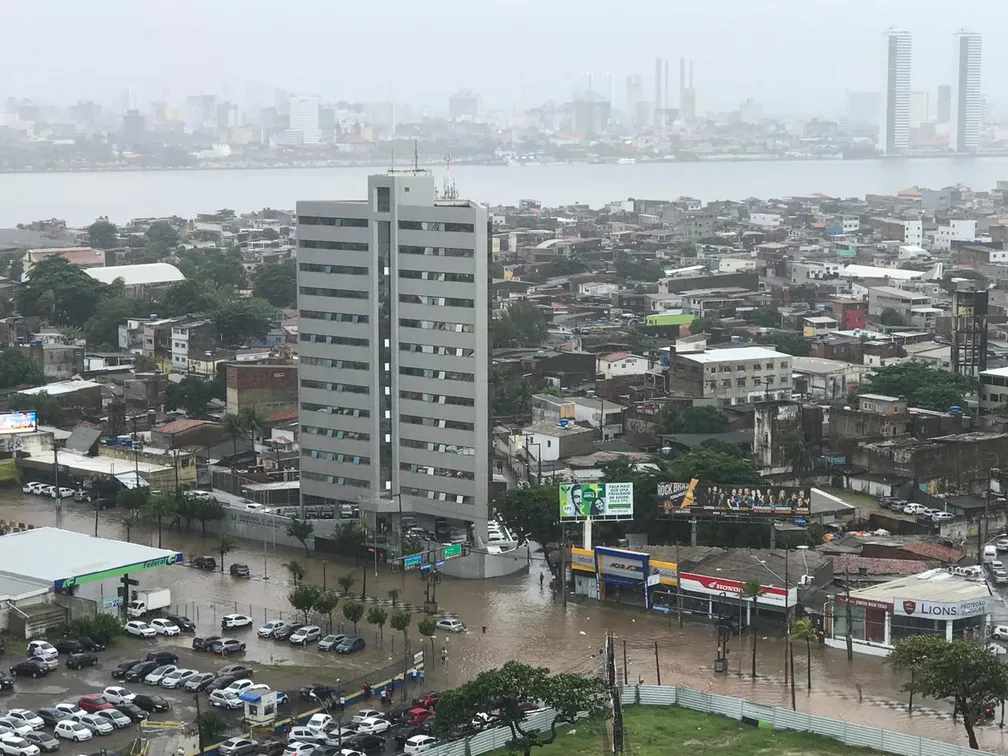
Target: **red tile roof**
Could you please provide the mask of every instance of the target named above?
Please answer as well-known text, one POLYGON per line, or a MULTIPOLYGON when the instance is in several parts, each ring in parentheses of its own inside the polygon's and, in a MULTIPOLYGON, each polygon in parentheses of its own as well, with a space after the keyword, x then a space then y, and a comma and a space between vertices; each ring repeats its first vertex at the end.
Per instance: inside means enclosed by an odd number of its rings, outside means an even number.
POLYGON ((275 423, 290 421, 298 419, 298 410, 294 408, 292 409, 280 410, 270 415, 267 419, 268 422, 275 423))
POLYGON ((95 250, 89 247, 80 248, 65 248, 36 250, 31 252, 31 261, 36 263, 53 256, 59 256, 74 265, 87 266, 105 266, 104 252, 95 250))
POLYGON ((174 435, 207 424, 212 424, 210 421, 182 418, 154 428, 153 431, 159 433, 170 435, 174 435))
POLYGON ((928 566, 927 562, 922 561, 899 559, 869 558, 853 555, 833 556, 834 574, 847 572, 856 576, 861 568, 865 568, 868 576, 891 575, 897 575, 901 576, 918 574, 927 570, 928 566))
POLYGON ((615 362, 626 359, 632 356, 628 353, 624 352, 616 352, 600 357, 599 359, 609 362, 615 362))
POLYGON ((927 542, 910 542, 900 546, 901 549, 920 556, 930 560, 936 560, 945 564, 958 562, 965 556, 964 552, 935 543, 927 542))

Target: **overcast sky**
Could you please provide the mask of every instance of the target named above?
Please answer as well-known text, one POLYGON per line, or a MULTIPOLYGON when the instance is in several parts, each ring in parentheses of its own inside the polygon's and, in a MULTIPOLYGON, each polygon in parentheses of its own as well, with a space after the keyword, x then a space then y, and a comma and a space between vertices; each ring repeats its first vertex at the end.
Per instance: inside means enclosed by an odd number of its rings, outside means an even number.
POLYGON ((763 103, 765 111, 834 114, 842 110, 844 90, 881 90, 884 30, 892 24, 913 33, 913 88, 930 90, 951 80, 954 31, 963 26, 984 32, 983 91, 995 105, 1005 103, 1007 82, 995 74, 1008 69, 1008 53, 1000 38, 1008 26, 1008 1, 974 0, 957 4, 946 0, 707 0, 701 3, 678 0, 508 0, 387 0, 379 3, 325 0, 5 0, 0 45, 0 96, 32 97, 62 103, 91 98, 118 108, 124 88, 136 89, 142 107, 166 91, 174 101, 203 91, 246 104, 271 104, 275 87, 337 100, 393 100, 443 109, 449 93, 465 86, 483 94, 486 106, 522 108, 550 99, 566 100, 582 73, 612 72, 615 104, 623 104, 627 74, 643 74, 645 97, 653 98, 654 58, 668 57, 675 105, 680 55, 694 60, 699 111, 734 109, 748 95, 763 103))

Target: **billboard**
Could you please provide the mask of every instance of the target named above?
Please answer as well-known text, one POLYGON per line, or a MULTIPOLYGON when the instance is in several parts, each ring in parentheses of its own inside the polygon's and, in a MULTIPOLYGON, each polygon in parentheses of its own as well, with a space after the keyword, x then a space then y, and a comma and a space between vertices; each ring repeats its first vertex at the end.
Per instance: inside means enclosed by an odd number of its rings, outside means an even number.
POLYGON ((0 435, 4 434, 21 433, 34 433, 37 429, 37 415, 36 411, 27 411, 23 412, 14 412, 0 413, 0 435))
POLYGON ((908 616, 938 619, 957 619, 988 614, 991 602, 989 597, 980 597, 956 602, 940 602, 925 600, 894 598, 893 602, 894 614, 902 616, 908 616))
POLYGON ((810 513, 810 501, 811 489, 803 487, 770 485, 755 486, 751 484, 702 485, 697 478, 687 482, 659 483, 657 492, 659 512, 667 516, 734 515, 791 517, 807 517, 810 513))
POLYGON ((633 483, 592 483, 590 484, 560 484, 559 489, 559 511, 561 520, 606 519, 633 519, 633 483))

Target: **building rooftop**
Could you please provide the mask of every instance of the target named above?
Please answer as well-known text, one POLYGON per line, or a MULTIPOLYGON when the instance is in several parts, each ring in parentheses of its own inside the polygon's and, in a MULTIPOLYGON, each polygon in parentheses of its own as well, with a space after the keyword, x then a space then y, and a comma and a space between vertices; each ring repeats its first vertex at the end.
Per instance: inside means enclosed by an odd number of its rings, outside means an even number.
POLYGON ((51 585, 55 588, 97 581, 153 567, 183 562, 183 554, 174 551, 92 536, 62 529, 45 527, 0 536, 0 576, 19 578, 51 585), (38 557, 44 553, 44 560, 38 557))
POLYGON ((151 285, 170 283, 185 280, 185 277, 180 270, 170 263, 153 263, 92 268, 86 271, 92 278, 106 284, 110 284, 118 278, 122 278, 126 286, 151 285))
POLYGON ((708 349, 703 352, 678 352, 677 356, 687 360, 703 363, 736 362, 736 361, 784 358, 792 359, 790 356, 767 347, 750 346, 750 347, 708 349))
POLYGON ((916 271, 897 268, 880 267, 852 264, 847 266, 843 270, 842 275, 846 277, 855 278, 885 278, 909 280, 921 278, 926 274, 921 271, 916 271))
POLYGON ((864 366, 857 366, 843 361, 814 357, 799 357, 797 356, 792 358, 792 367, 794 372, 815 374, 820 375, 826 375, 851 369, 860 369, 864 366))
POLYGON ((926 295, 890 286, 870 287, 869 292, 876 292, 891 297, 906 299, 931 299, 926 295))
POLYGON ((151 431, 163 434, 173 435, 206 425, 217 425, 211 421, 183 418, 181 418, 154 428, 151 431))
POLYGON ((594 434, 595 430, 571 423, 565 428, 553 423, 544 423, 530 426, 525 429, 525 433, 536 433, 544 435, 557 436, 570 436, 588 433, 594 434))
POLYGON ((102 384, 90 381, 82 380, 70 380, 51 383, 42 386, 25 389, 17 393, 24 395, 32 395, 47 394, 51 396, 56 396, 94 388, 101 388, 102 384))
POLYGON ((972 581, 952 574, 944 569, 934 569, 919 574, 902 577, 870 587, 851 591, 850 597, 889 603, 897 599, 907 599, 954 603, 989 597, 991 592, 985 582, 972 581))

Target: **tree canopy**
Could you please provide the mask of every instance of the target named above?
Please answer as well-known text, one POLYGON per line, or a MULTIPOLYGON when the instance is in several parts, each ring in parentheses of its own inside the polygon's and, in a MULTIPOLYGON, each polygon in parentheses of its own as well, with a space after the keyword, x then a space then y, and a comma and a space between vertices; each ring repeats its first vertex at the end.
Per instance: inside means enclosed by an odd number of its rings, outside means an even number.
POLYGON ((521 300, 511 304, 499 317, 494 319, 491 328, 492 343, 494 348, 507 347, 534 347, 542 344, 547 332, 547 325, 545 317, 538 307, 527 301, 521 300))
POLYGON ((533 394, 542 390, 545 386, 544 382, 537 381, 533 378, 511 372, 503 365, 495 363, 491 366, 489 385, 489 390, 492 416, 510 416, 527 414, 530 410, 530 401, 533 394))
POLYGON ((656 429, 659 434, 694 434, 721 433, 729 430, 729 420, 726 414, 717 408, 710 406, 696 406, 678 407, 673 404, 669 403, 664 405, 655 419, 656 429))
POLYGON ((21 314, 38 316, 56 325, 83 325, 90 319, 107 287, 91 277, 80 267, 72 265, 62 257, 52 256, 37 263, 29 270, 27 279, 16 295, 17 308, 21 314))
POLYGON ((184 409, 190 418, 201 418, 206 410, 206 406, 213 396, 212 384, 202 378, 192 375, 187 375, 178 383, 169 382, 166 389, 165 411, 170 411, 180 408, 184 409))
POLYGON ((559 521, 559 509, 557 487, 553 485, 509 489, 496 503, 497 512, 503 523, 522 538, 534 541, 542 545, 558 541, 561 535, 559 521))
POLYGON ((884 326, 897 327, 907 326, 905 318, 898 312, 891 308, 884 308, 880 316, 880 321, 884 326))
POLYGON ((87 228, 89 242, 92 248, 105 250, 112 248, 118 245, 118 230, 115 224, 111 223, 106 219, 98 219, 87 228))
POLYGON ((272 264, 265 264, 259 267, 255 274, 253 286, 253 295, 278 308, 290 307, 296 304, 297 296, 297 279, 296 260, 286 260, 272 264))
POLYGON ((808 356, 811 351, 811 344, 803 335, 796 332, 787 332, 782 331, 762 335, 757 338, 757 343, 773 346, 780 352, 793 356, 808 356))
POLYGON ((763 327, 774 328, 779 328, 781 324, 781 315, 779 311, 771 307, 760 307, 755 312, 751 320, 752 324, 763 327))
POLYGON ((274 309, 269 303, 261 299, 236 297, 219 303, 213 311, 212 316, 217 325, 221 343, 232 345, 241 345, 253 338, 264 338, 272 326, 274 309))
POLYGON ((30 355, 27 350, 19 348, 7 348, 0 352, 0 389, 5 389, 23 385, 37 386, 45 382, 42 365, 30 355))
POLYGON ((906 397, 911 406, 938 411, 947 411, 954 406, 965 406, 966 396, 974 391, 974 382, 966 376, 936 369, 924 363, 913 361, 906 361, 878 368, 859 389, 859 393, 870 393, 898 397, 906 397))

